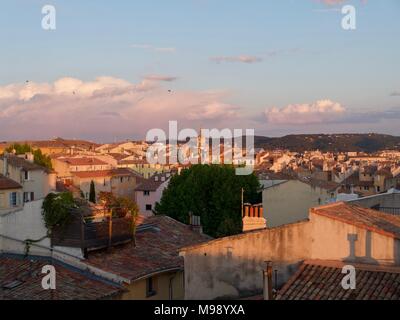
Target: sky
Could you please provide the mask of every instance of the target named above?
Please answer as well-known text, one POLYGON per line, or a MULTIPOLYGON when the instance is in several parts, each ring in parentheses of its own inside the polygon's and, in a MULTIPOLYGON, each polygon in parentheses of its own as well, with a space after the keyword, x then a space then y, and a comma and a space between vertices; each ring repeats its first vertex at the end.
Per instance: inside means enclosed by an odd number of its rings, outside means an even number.
POLYGON ((77 138, 106 142, 129 139, 144 139, 148 130, 155 128, 168 129, 168 121, 178 121, 179 128, 206 128, 255 129, 257 135, 274 136, 302 133, 366 133, 373 132, 400 135, 400 0, 234 0, 135 0, 131 1, 121 0, 3 0, 0 15, 0 141, 24 139, 77 138), (56 8, 56 30, 43 30, 42 25, 42 8, 47 4, 56 8), (342 7, 351 4, 356 10, 356 30, 342 29, 342 7))

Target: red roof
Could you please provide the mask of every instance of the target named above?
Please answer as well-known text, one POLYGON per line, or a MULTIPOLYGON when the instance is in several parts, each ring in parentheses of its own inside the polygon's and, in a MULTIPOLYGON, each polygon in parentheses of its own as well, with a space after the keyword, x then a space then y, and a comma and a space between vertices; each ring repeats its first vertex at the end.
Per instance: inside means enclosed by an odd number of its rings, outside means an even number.
POLYGON ((210 237, 191 230, 190 226, 185 225, 167 216, 154 216, 143 219, 142 216, 139 220, 136 237, 136 247, 131 243, 119 247, 115 247, 110 251, 103 251, 91 253, 86 261, 88 264, 128 279, 134 280, 154 274, 164 272, 168 270, 183 270, 183 257, 179 257, 179 249, 185 246, 196 244, 210 240, 210 237))
POLYGON ((88 300, 107 299, 119 294, 122 290, 120 286, 88 273, 68 266, 60 262, 55 261, 51 262, 50 258, 36 258, 32 257, 26 258, 19 256, 0 254, 0 300, 49 300, 53 299, 60 300, 88 300), (56 268, 56 290, 44 290, 41 285, 43 274, 41 273, 43 265, 52 265, 56 268))
POLYGON ((86 157, 82 158, 67 158, 57 159, 59 160, 67 163, 74 166, 89 165, 107 165, 107 163, 103 161, 96 158, 89 158, 86 157))
POLYGON ((135 191, 155 191, 163 184, 171 178, 171 174, 169 173, 168 175, 164 173, 160 174, 156 174, 151 177, 147 179, 142 179, 140 183, 135 189, 135 191))
POLYGON ((400 239, 400 216, 396 216, 370 209, 361 207, 356 205, 351 205, 344 202, 340 202, 331 204, 310 209, 315 214, 328 217, 332 219, 337 220, 374 232, 400 239))
POLYGON ((137 174, 130 170, 125 168, 118 168, 116 169, 105 170, 87 171, 83 171, 73 172, 72 175, 74 175, 80 178, 95 178, 104 177, 125 176, 137 176, 137 174))
POLYGON ((400 268, 396 267, 391 267, 361 264, 351 264, 355 267, 356 273, 356 290, 344 290, 341 284, 345 274, 342 273, 342 269, 347 263, 334 261, 305 261, 291 278, 278 293, 276 300, 400 300, 400 268))
POLYGON ((0 190, 17 189, 23 188, 22 187, 19 183, 18 183, 13 180, 8 178, 1 174, 0 175, 0 190))

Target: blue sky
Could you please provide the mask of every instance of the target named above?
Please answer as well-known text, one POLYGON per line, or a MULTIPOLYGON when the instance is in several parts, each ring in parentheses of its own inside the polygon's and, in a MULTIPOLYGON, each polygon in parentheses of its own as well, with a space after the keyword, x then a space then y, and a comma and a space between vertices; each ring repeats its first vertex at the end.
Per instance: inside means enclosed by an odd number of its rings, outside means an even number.
MULTIPOLYGON (((151 0, 147 1, 59 0, 3 0, 0 15, 1 61, 0 86, 0 124, 7 122, 0 131, 4 139, 20 138, 31 130, 34 137, 62 135, 77 135, 93 139, 110 139, 140 137, 149 128, 165 125, 168 120, 180 120, 184 126, 255 127, 257 134, 278 135, 293 133, 339 132, 382 132, 400 135, 400 63, 400 2, 393 0, 346 1, 337 5, 328 5, 318 0, 247 1, 207 0, 151 0), (38 133, 43 124, 36 114, 28 114, 31 109, 40 109, 39 103, 59 110, 50 114, 63 116, 63 112, 96 112, 90 96, 80 97, 78 109, 68 109, 75 99, 61 96, 51 88, 41 89, 27 98, 1 99, 1 89, 14 84, 13 90, 20 90, 25 82, 53 85, 55 81, 68 77, 91 83, 101 76, 124 80, 135 86, 151 78, 151 86, 146 97, 121 97, 114 106, 112 101, 105 101, 101 113, 116 114, 113 119, 97 119, 106 130, 98 129, 94 118, 85 119, 75 113, 81 123, 71 132, 57 124, 38 133), (47 4, 54 5, 57 11, 57 30, 45 32, 41 27, 41 7, 47 4), (354 5, 357 11, 357 30, 347 32, 341 28, 341 9, 344 4, 354 5), (26 131, 18 133, 11 129, 23 123, 30 125, 26 131), (137 121, 135 114, 140 110, 150 113, 144 118, 137 121), (118 123, 124 123, 127 128, 112 131, 118 123), (172 98, 165 93, 167 89, 177 95, 172 98), (139 104, 144 99, 149 99, 143 106, 139 104), (132 109, 126 111, 127 104, 132 104, 132 109), (151 121, 160 114, 160 121, 151 121), (185 106, 185 97, 191 102, 185 106), (22 123, 16 120, 22 114, 22 123), (182 117, 182 113, 188 113, 189 117, 182 117), (301 110, 310 114, 309 119, 301 110), (153 110, 151 102, 157 103, 153 110)), ((16 97, 20 96, 19 91, 13 91, 16 97)))

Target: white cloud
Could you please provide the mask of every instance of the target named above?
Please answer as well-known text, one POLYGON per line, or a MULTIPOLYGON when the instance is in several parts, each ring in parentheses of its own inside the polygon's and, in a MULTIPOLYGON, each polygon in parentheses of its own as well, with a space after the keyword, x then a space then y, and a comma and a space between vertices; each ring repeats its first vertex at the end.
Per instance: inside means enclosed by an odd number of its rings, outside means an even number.
POLYGON ((169 53, 174 53, 176 52, 176 48, 172 47, 159 47, 148 44, 133 44, 130 46, 131 48, 140 49, 154 51, 158 52, 169 53))
POLYGON ((157 81, 172 82, 178 79, 178 78, 173 76, 169 76, 153 74, 154 75, 148 75, 143 78, 150 81, 157 81))
POLYGON ((341 104, 330 100, 320 100, 310 104, 292 104, 282 108, 275 107, 266 109, 265 115, 269 123, 278 124, 295 124, 299 125, 304 124, 312 124, 328 122, 332 122, 336 120, 344 114, 346 110, 341 104))
POLYGON ((241 55, 239 56, 219 56, 210 58, 210 60, 215 62, 218 63, 226 62, 237 63, 245 63, 249 64, 261 62, 263 61, 263 59, 259 57, 246 55, 241 55))
POLYGON ((234 118, 238 116, 238 107, 228 104, 217 102, 213 102, 206 105, 201 106, 188 113, 187 119, 192 120, 208 120, 217 119, 230 118, 234 118))

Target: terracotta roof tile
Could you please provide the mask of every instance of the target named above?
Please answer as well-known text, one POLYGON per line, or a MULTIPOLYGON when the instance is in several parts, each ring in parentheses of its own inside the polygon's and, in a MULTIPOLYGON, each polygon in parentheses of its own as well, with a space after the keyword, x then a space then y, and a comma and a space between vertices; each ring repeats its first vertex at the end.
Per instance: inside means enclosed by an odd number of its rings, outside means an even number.
POLYGON ((128 279, 135 280, 153 274, 168 270, 179 269, 183 269, 183 257, 179 257, 179 249, 185 246, 196 244, 210 240, 210 237, 203 235, 191 230, 190 226, 185 225, 167 216, 154 216, 147 218, 141 218, 136 235, 136 248, 132 243, 117 247, 112 248, 111 251, 102 251, 90 253, 86 262, 90 265, 94 266, 128 279))
POLYGON ((92 158, 85 157, 81 158, 67 158, 57 159, 59 160, 67 163, 74 166, 87 165, 107 165, 107 163, 103 161, 96 158, 92 158))
POLYGON ((400 240, 400 216, 396 216, 370 209, 361 207, 356 205, 352 205, 344 202, 339 202, 337 203, 331 204, 311 209, 311 212, 315 214, 328 217, 337 220, 381 234, 387 235, 400 240))
POLYGON ((107 177, 112 176, 110 177, 119 176, 138 176, 138 174, 137 174, 131 170, 124 168, 119 168, 115 169, 105 170, 87 171, 83 171, 73 172, 72 175, 74 175, 80 178, 90 178, 107 177))
POLYGON ((400 268, 360 264, 355 264, 356 274, 356 290, 344 290, 341 284, 343 278, 342 269, 346 263, 334 261, 305 261, 298 270, 278 293, 276 300, 373 300, 400 299, 400 268))
POLYGON ((51 260, 48 258, 30 257, 26 258, 19 256, 0 254, 0 300, 48 300, 52 299, 61 300, 91 300, 112 298, 114 296, 122 292, 121 287, 115 284, 93 275, 68 266, 60 262, 52 261, 56 271, 56 290, 43 290, 41 283, 43 276, 41 272, 43 266, 51 264, 51 260))
MULTIPOLYGON (((21 157, 16 156, 8 153, 7 158, 8 164, 15 167, 20 168, 21 168, 26 171, 34 171, 41 170, 48 173, 52 172, 53 171, 45 167, 39 165, 33 162, 31 162, 21 157)), ((0 155, 0 159, 4 159, 4 155, 2 155, 1 157, 0 155)))
POLYGON ((14 189, 18 189, 23 187, 18 183, 13 180, 6 177, 4 175, 0 174, 0 190, 14 189))
POLYGON ((155 191, 164 183, 170 179, 170 176, 167 177, 165 174, 157 174, 147 179, 143 179, 139 185, 135 188, 135 191, 155 191))

